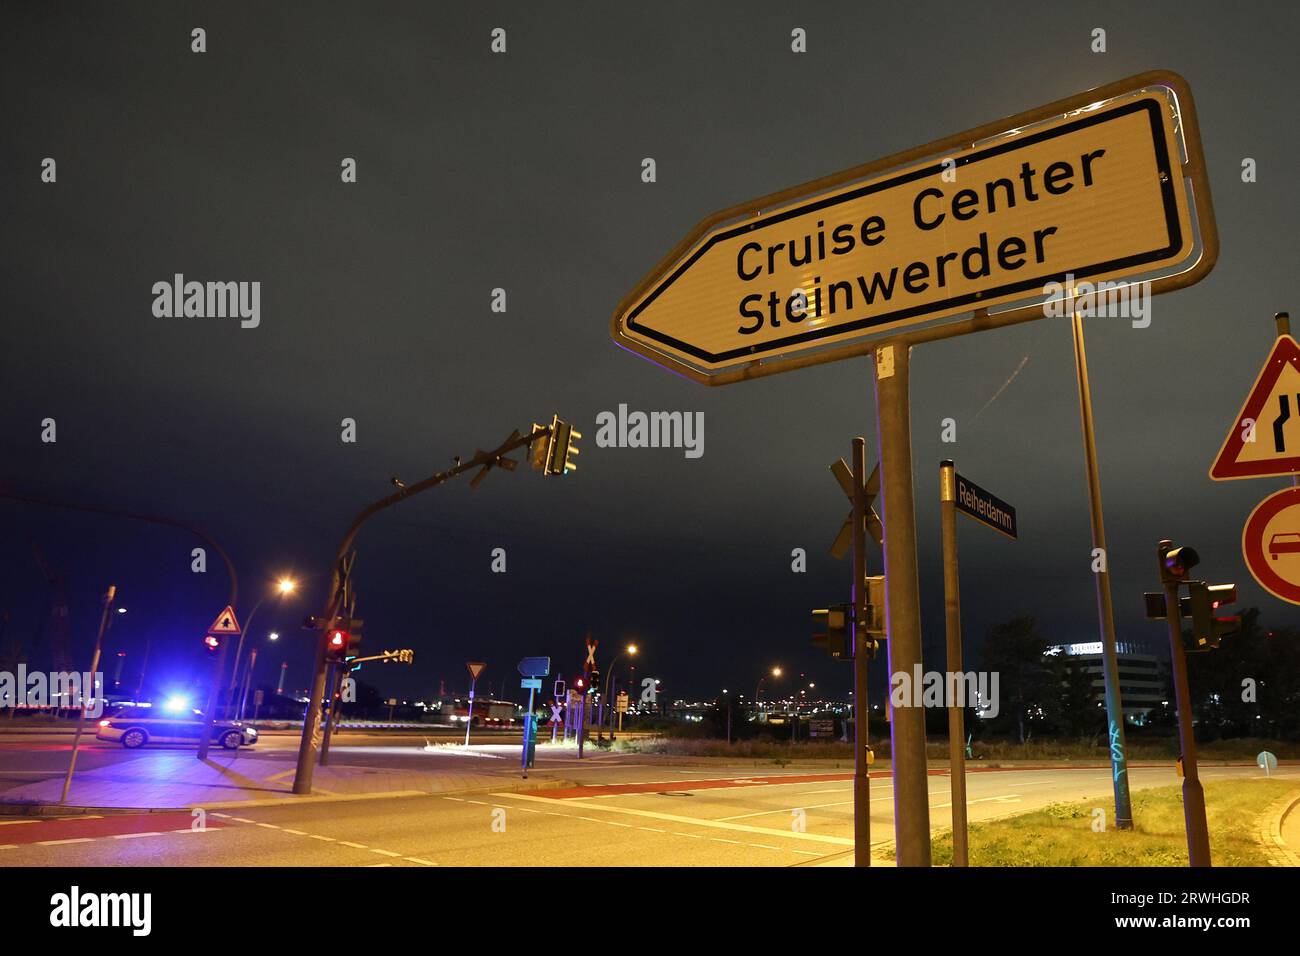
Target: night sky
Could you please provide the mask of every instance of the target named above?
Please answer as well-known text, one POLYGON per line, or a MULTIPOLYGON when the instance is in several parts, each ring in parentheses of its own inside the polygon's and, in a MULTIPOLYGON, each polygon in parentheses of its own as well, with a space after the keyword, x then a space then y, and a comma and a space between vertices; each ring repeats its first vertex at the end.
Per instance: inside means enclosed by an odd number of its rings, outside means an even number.
MULTIPOLYGON (((203 527, 230 551, 239 569, 242 615, 281 572, 304 579, 303 597, 259 611, 251 638, 281 630, 262 680, 288 659, 290 689, 308 682, 308 635, 297 623, 325 602, 330 559, 351 517, 399 476, 409 484, 558 411, 585 433, 576 475, 495 474, 476 492, 462 479, 407 502, 370 522, 359 536, 356 580, 368 651, 411 646, 416 664, 361 673, 387 693, 422 696, 465 686, 464 660, 483 659, 497 688, 522 655, 549 654, 566 673, 580 665, 587 630, 607 649, 634 638, 643 650, 638 673, 660 677, 673 697, 752 691, 759 674, 776 662, 843 697, 853 675, 809 646, 809 608, 847 599, 848 567, 826 554, 848 506, 826 467, 861 434, 876 448, 870 360, 861 358, 713 390, 689 382, 615 347, 608 326, 617 302, 708 213, 1152 68, 1181 72, 1195 94, 1221 238, 1220 263, 1199 285, 1155 299, 1150 328, 1097 318, 1087 332, 1119 637, 1159 645, 1163 629, 1142 619, 1141 592, 1155 588, 1154 546, 1164 536, 1198 547, 1209 581, 1236 581, 1267 623, 1300 624, 1300 614, 1256 587, 1241 561, 1240 528, 1251 508, 1284 479, 1212 483, 1205 474, 1273 341, 1272 312, 1296 306, 1295 39, 1300 18, 1292 4, 1091 4, 1086 11, 1020 4, 723 3, 719 4, 313 3, 7 5, 0 55, 0 314, 3 318, 0 488, 173 517, 203 527), (619 407, 705 413, 704 456, 688 460, 679 449, 598 449, 595 417, 619 407), (235 318, 155 318, 151 287, 178 272, 190 279, 261 282, 261 326, 245 330, 235 318), (792 28, 807 30, 808 53, 790 52, 792 28), (1106 28, 1108 53, 1089 51, 1093 28, 1106 28), (340 182, 342 158, 357 159, 357 183, 340 182), (507 30, 506 54, 489 51, 492 28, 507 30), (1242 158, 1258 161, 1258 183, 1241 182, 1242 158), (790 572, 794 547, 808 550, 807 573, 790 572), (207 53, 191 53, 192 28, 207 30, 207 53), (357 443, 340 441, 342 418, 357 420, 357 443), (641 182, 642 158, 656 159, 658 182, 641 182), (41 182, 43 158, 57 160, 57 183, 41 182), (57 443, 41 443, 44 418, 57 420, 57 443), (507 573, 489 570, 496 547, 507 549, 507 573), (496 287, 507 290, 507 312, 489 309, 496 287)), ((1020 541, 961 522, 964 629, 973 650, 994 623, 1030 612, 1054 641, 1095 641, 1098 630, 1069 321, 1063 317, 921 346, 913 354, 913 447, 927 663, 942 667, 943 630, 937 495, 941 458, 1019 509, 1020 541), (956 418, 958 443, 940 442, 940 421, 956 418)), ((102 589, 116 583, 123 607, 105 649, 137 656, 151 637, 154 686, 185 683, 199 663, 201 634, 225 602, 227 583, 215 554, 203 576, 190 573, 191 536, 129 521, 0 502, 0 603, 12 637, 29 647, 50 602, 32 544, 67 578, 75 660, 87 666, 102 589)))

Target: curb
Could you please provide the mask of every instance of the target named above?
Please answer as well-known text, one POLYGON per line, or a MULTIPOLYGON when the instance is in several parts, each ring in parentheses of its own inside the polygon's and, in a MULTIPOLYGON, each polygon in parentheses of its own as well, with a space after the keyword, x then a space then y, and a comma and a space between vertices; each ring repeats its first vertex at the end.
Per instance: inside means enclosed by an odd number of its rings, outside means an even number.
POLYGON ((1300 848, 1290 848, 1281 835, 1281 828, 1289 814, 1300 805, 1300 793, 1293 793, 1282 798, 1269 808, 1261 819, 1260 836, 1271 866, 1300 867, 1300 848))

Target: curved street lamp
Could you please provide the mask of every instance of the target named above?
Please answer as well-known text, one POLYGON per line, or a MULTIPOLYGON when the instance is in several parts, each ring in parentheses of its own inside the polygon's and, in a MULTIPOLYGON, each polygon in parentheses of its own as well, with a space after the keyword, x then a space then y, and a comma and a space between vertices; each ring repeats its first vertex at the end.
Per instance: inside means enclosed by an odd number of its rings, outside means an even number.
POLYGON ((227 691, 225 708, 228 717, 232 715, 233 697, 239 682, 239 665, 246 635, 250 632, 254 616, 268 597, 275 596, 285 597, 293 593, 297 587, 297 582, 287 577, 281 577, 275 583, 272 589, 262 596, 254 605, 245 621, 241 630, 231 674, 231 681, 227 691))

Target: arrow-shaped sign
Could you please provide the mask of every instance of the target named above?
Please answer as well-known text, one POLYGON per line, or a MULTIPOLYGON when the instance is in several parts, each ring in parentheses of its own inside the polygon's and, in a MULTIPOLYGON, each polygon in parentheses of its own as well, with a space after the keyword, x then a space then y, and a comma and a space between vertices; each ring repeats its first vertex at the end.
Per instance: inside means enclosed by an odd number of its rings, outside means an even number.
MULTIPOLYGON (((883 544, 883 528, 879 517, 872 506, 873 501, 879 490, 879 469, 877 464, 870 474, 865 485, 867 514, 866 521, 866 531, 879 546, 883 544)), ((830 553, 836 559, 842 559, 849 551, 852 541, 852 511, 850 511, 832 545, 830 553)), ((829 467, 847 497, 852 501, 853 493, 853 477, 852 470, 843 459, 839 459, 829 467)))

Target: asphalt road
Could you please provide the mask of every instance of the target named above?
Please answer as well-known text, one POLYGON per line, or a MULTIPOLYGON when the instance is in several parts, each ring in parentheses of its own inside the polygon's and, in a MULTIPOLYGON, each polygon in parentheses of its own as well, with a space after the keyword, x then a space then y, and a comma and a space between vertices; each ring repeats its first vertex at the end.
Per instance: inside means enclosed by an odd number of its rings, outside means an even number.
MULTIPOLYGON (((188 813, 138 814, 55 820, 0 817, 0 866, 427 866, 616 865, 639 866, 776 866, 849 865, 852 855, 852 793, 845 772, 790 770, 774 773, 749 767, 674 766, 639 755, 601 754, 579 762, 564 753, 542 760, 548 772, 583 785, 578 788, 377 799, 212 811, 199 821, 188 813)), ((968 775, 969 817, 974 822, 1053 803, 1095 798, 1098 806, 1108 807, 1112 787, 1106 768, 975 771, 968 775)), ((892 840, 892 785, 885 769, 871 781, 873 845, 892 840)), ((339 748, 338 755, 350 765, 361 759, 418 760, 412 747, 363 746, 339 748)), ((938 830, 949 824, 950 802, 947 775, 929 776, 931 825, 938 830)), ((1131 769, 1134 789, 1176 783, 1172 769, 1131 769)), ((1247 767, 1203 767, 1203 780, 1257 776, 1260 771, 1247 767)), ((474 760, 493 760, 492 750, 517 752, 514 748, 488 746, 474 760)), ((1277 773, 1300 777, 1300 767, 1283 767, 1277 773)), ((127 759, 149 759, 148 750, 127 759)))

